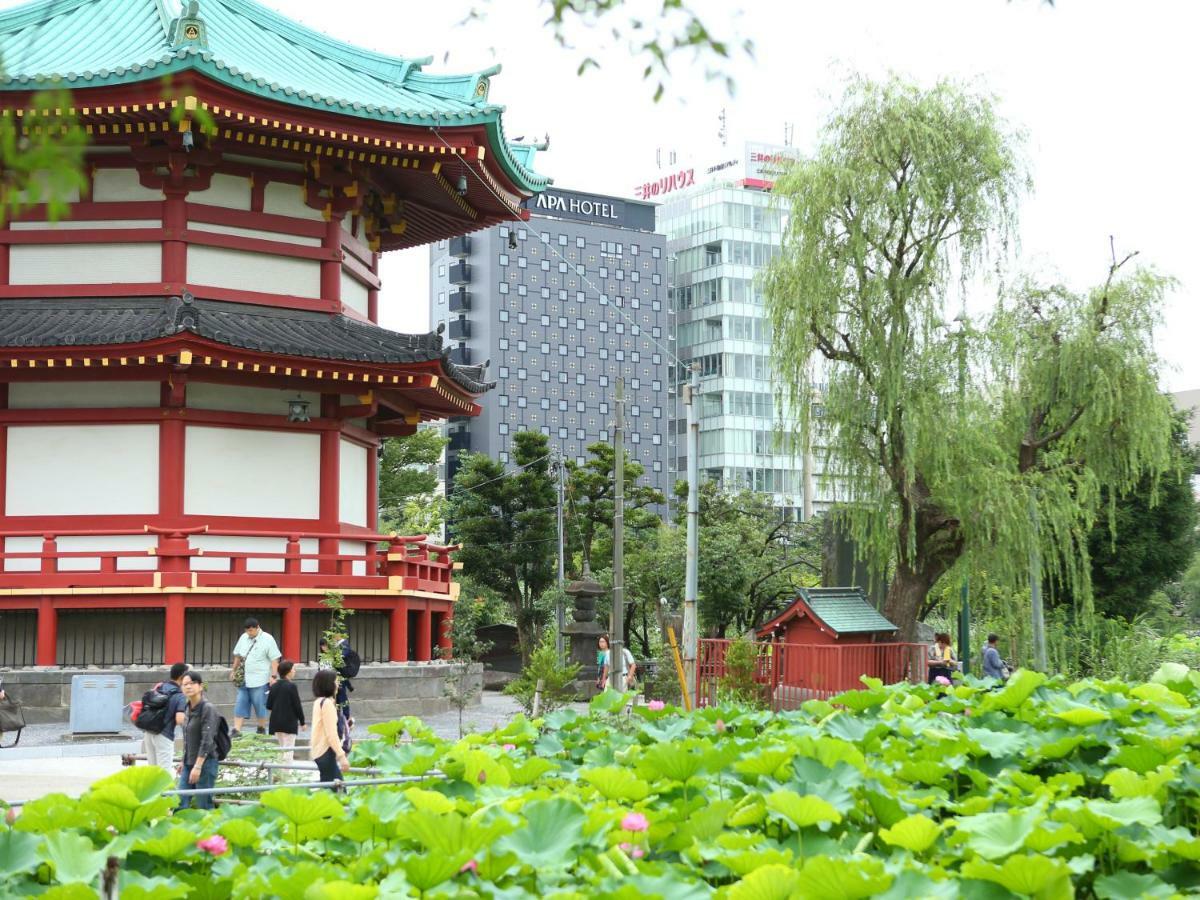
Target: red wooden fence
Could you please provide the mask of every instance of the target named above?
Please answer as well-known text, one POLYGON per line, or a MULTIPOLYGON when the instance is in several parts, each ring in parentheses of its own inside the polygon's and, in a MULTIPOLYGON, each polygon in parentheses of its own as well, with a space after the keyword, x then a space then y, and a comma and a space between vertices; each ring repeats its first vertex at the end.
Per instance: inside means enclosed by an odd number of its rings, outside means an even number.
MULTIPOLYGON (((844 691, 863 688, 862 675, 877 678, 888 684, 906 681, 924 681, 927 645, 912 643, 798 644, 759 642, 753 645, 756 650, 754 681, 761 689, 763 702, 775 710, 796 708, 807 699, 826 699, 844 691)), ((700 702, 711 705, 719 701, 721 680, 727 675, 726 656, 734 641, 721 639, 702 639, 699 643, 696 695, 700 702)))

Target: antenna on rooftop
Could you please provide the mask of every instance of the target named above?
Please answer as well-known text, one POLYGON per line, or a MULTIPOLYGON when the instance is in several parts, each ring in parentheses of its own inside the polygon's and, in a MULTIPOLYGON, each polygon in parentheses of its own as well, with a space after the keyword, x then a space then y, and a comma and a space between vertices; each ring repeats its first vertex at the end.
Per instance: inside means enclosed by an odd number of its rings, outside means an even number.
POLYGON ((720 139, 722 147, 727 146, 727 116, 726 109, 722 108, 718 118, 719 118, 720 126, 718 132, 718 138, 720 139))
POLYGON ((794 123, 788 122, 784 122, 784 146, 791 147, 794 135, 794 123))

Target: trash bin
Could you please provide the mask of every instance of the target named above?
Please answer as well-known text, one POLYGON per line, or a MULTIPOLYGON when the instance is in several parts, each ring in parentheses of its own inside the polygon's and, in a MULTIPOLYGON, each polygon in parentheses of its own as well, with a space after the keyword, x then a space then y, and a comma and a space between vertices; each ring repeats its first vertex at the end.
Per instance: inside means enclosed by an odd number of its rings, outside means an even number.
POLYGON ((69 721, 72 734, 114 734, 121 732, 124 701, 124 676, 119 674, 99 672, 72 676, 69 721))

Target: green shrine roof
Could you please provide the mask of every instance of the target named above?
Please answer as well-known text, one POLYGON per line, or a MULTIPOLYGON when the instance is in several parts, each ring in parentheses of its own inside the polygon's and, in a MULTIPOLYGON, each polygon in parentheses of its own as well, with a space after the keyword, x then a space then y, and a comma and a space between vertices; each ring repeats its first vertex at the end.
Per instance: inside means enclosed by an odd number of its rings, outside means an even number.
POLYGON ((432 59, 391 57, 345 44, 294 22, 252 0, 185 0, 182 10, 173 0, 39 0, 0 13, 0 89, 84 88, 138 82, 191 69, 236 89, 291 105, 380 121, 425 127, 483 125, 505 171, 519 187, 535 192, 548 182, 531 169, 534 148, 506 143, 501 122, 503 107, 488 102, 490 77, 500 71, 498 66, 463 75, 433 75, 422 70, 432 59))
POLYGON ((759 627, 759 633, 772 630, 804 611, 804 607, 836 634, 847 634, 897 631, 897 626, 888 620, 870 604, 864 591, 858 587, 827 587, 823 588, 799 588, 799 598, 783 612, 770 621, 759 627))

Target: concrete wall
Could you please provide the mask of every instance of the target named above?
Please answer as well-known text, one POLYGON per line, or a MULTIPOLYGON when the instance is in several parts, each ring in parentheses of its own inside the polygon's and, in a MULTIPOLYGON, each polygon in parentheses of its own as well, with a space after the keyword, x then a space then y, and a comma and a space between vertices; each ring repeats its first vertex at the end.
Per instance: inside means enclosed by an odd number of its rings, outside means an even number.
MULTIPOLYGON (((406 715, 428 715, 448 711, 452 708, 446 696, 447 676, 453 674, 453 665, 442 663, 395 663, 363 666, 353 683, 355 690, 350 696, 351 709, 358 722, 385 721, 406 715)), ((79 674, 98 674, 102 671, 125 674, 125 703, 141 698, 144 692, 168 676, 166 668, 134 668, 122 670, 104 670, 28 669, 17 671, 0 670, 5 690, 22 703, 28 724, 68 721, 72 676, 79 674)), ((208 697, 231 723, 236 693, 227 668, 205 667, 200 670, 208 682, 208 697)), ((312 706, 311 680, 316 670, 310 666, 297 666, 295 677, 306 711, 312 706)), ((482 666, 475 665, 469 677, 477 696, 482 684, 482 666)))

